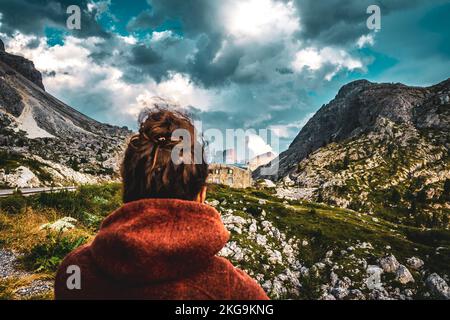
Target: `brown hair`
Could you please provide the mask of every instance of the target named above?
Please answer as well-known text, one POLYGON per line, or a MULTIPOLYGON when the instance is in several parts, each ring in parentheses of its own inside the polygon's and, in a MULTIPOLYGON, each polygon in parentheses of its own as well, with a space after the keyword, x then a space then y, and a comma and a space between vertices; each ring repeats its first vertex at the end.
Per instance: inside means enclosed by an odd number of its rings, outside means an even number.
POLYGON ((146 198, 175 198, 187 200, 194 200, 206 183, 208 172, 208 166, 203 156, 204 152, 203 144, 200 144, 196 138, 196 133, 193 123, 187 115, 182 112, 158 108, 146 112, 144 119, 141 123, 138 133, 132 137, 127 147, 121 169, 123 184, 123 199, 124 203, 146 198), (173 148, 183 140, 173 140, 172 133, 178 129, 183 129, 190 133, 191 140, 191 159, 194 159, 194 152, 196 148, 201 150, 201 161, 194 161, 177 163, 173 162, 171 156, 173 148))

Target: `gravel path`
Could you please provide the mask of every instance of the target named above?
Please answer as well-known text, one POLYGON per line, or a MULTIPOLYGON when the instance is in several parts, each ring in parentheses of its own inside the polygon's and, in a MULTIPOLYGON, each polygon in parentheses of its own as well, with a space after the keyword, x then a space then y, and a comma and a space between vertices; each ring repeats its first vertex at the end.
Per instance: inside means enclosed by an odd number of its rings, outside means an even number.
POLYGON ((20 296, 26 298, 33 297, 31 296, 42 294, 48 291, 53 289, 53 284, 51 281, 45 280, 35 280, 28 286, 17 289, 15 293, 20 296))
POLYGON ((12 276, 20 276, 26 274, 25 272, 17 270, 18 261, 19 255, 10 250, 0 249, 0 278, 4 278, 12 276))
MULTIPOLYGON (((17 269, 18 265, 18 259, 20 255, 10 250, 0 249, 0 280, 9 277, 20 277, 30 275, 32 274, 24 271, 22 271, 17 269)), ((48 280, 42 280, 38 279, 33 281, 27 286, 22 287, 17 289, 14 293, 20 298, 29 298, 41 294, 45 293, 53 289, 53 282, 48 280)))

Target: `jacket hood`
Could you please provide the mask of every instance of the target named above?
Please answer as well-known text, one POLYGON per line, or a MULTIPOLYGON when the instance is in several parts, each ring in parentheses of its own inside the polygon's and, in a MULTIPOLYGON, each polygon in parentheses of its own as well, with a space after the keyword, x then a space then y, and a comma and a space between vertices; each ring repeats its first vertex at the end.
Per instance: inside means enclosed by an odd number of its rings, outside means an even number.
POLYGON ((220 215, 213 207, 195 202, 175 199, 146 199, 127 203, 115 211, 104 220, 97 235, 90 247, 92 256, 98 267, 112 277, 117 279, 153 282, 181 278, 206 266, 228 241, 229 233, 221 222, 220 215))

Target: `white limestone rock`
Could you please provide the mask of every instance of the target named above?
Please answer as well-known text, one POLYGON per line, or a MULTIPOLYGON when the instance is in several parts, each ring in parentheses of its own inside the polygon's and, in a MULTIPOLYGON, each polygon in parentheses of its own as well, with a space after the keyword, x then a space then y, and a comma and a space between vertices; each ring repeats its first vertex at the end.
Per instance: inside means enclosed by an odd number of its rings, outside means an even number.
POLYGON ((412 275, 408 269, 403 265, 400 265, 396 271, 396 280, 400 282, 402 284, 406 284, 410 282, 415 282, 415 281, 412 275))
POLYGON ((433 273, 427 277, 426 282, 427 286, 436 294, 448 300, 450 300, 450 288, 444 279, 437 274, 433 273))
POLYGON ((412 258, 408 258, 407 261, 408 266, 415 270, 418 270, 422 268, 424 264, 423 260, 419 259, 421 258, 414 257, 410 257, 412 258))
POLYGON ((382 268, 384 272, 391 273, 396 272, 399 267, 400 267, 400 263, 397 260, 395 256, 391 254, 392 255, 388 255, 379 259, 379 263, 382 268))

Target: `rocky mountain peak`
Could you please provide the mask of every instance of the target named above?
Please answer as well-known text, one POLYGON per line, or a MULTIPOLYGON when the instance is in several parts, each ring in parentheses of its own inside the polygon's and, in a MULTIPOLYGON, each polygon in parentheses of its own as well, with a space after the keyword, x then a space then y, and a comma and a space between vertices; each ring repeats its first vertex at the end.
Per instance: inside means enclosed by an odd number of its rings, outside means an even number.
MULTIPOLYGON (((341 142, 347 139, 351 139, 370 132, 382 130, 388 121, 394 124, 425 128, 427 127, 444 128, 449 125, 446 113, 441 111, 443 105, 448 104, 449 80, 430 87, 413 87, 398 83, 373 83, 366 80, 357 80, 344 85, 333 100, 321 107, 302 129, 286 151, 282 153, 275 161, 279 161, 279 167, 277 178, 281 178, 296 168, 297 164, 315 151, 333 142, 341 142)), ((254 173, 254 178, 260 178, 258 169, 254 173)))
POLYGON ((40 89, 45 90, 42 80, 42 76, 40 72, 36 69, 33 62, 21 56, 14 55, 6 52, 4 44, 0 38, 0 63, 4 63, 0 67, 7 69, 6 72, 16 72, 18 73, 39 87, 40 89))
MULTIPOLYGON (((318 111, 301 130, 288 149, 279 155, 279 169, 277 173, 277 195, 281 197, 314 201, 351 209, 363 213, 376 214, 396 223, 410 224, 416 227, 439 228, 449 228, 450 168, 450 78, 438 84, 427 87, 415 87, 397 83, 371 83, 365 80, 353 82, 343 86, 334 99, 318 111)), ((254 177, 261 178, 259 167, 254 173, 254 177)))
POLYGON ((52 184, 85 183, 92 183, 103 179, 107 180, 117 175, 118 167, 126 138, 131 133, 128 129, 101 123, 81 113, 60 101, 44 90, 41 74, 34 66, 33 62, 18 56, 0 50, 0 156, 15 164, 13 170, 4 171, 0 166, 0 185, 12 187, 17 186, 17 181, 22 181, 24 186, 39 186, 52 184))
POLYGON ((357 91, 362 90, 367 87, 373 84, 369 81, 365 79, 359 79, 361 80, 356 80, 342 86, 338 92, 337 97, 346 97, 346 96, 354 91, 357 91))

